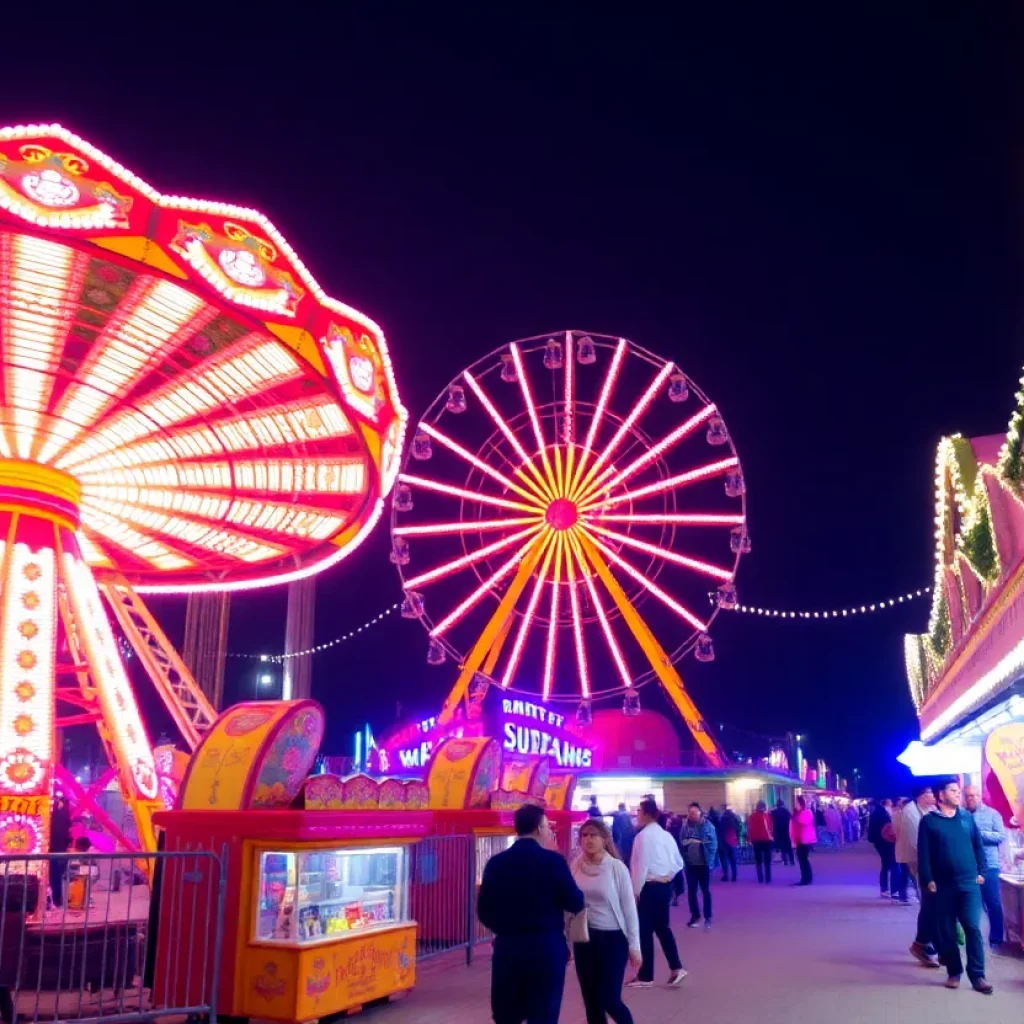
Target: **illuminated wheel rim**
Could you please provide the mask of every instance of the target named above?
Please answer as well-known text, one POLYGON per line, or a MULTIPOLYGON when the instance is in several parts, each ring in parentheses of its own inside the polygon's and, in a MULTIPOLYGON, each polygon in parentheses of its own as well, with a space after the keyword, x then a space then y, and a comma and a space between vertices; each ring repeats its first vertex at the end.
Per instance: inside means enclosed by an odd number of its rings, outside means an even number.
POLYGON ((432 641, 459 665, 527 558, 535 561, 529 581, 515 600, 490 679, 508 691, 549 700, 592 700, 635 689, 656 675, 595 565, 603 560, 633 608, 640 608, 673 664, 706 638, 719 607, 735 600, 734 581, 742 555, 748 550, 745 488, 737 452, 717 406, 677 366, 624 339, 570 332, 521 340, 495 350, 463 371, 433 402, 415 430, 398 478, 402 489, 392 507, 392 559, 432 641))

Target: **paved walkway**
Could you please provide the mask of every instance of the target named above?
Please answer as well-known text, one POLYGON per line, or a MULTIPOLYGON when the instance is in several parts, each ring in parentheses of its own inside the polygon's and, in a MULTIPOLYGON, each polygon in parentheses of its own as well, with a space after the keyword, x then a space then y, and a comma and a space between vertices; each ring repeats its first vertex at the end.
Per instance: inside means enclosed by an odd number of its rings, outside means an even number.
MULTIPOLYGON (((764 1024, 1019 1024, 1024 1018, 1024 958, 991 957, 987 974, 997 990, 990 998, 974 993, 966 983, 955 993, 943 988, 945 972, 919 967, 906 950, 913 936, 916 909, 880 901, 877 892, 877 857, 865 843, 854 849, 815 856, 816 885, 807 889, 790 888, 796 869, 777 867, 772 887, 758 886, 752 866, 741 866, 739 884, 714 885, 715 925, 711 932, 685 929, 685 908, 675 911, 674 924, 684 963, 691 974, 679 989, 658 988, 627 993, 627 1000, 639 1024, 730 1024, 751 1020, 764 1024)), ((358 1019, 366 1024, 486 1024, 491 1020, 488 1005, 489 961, 484 951, 469 969, 459 959, 424 965, 418 987, 403 1001, 370 1010, 358 1019)), ((575 978, 570 966, 561 1024, 585 1024, 575 978)), ((657 979, 668 977, 664 963, 659 961, 657 979)))

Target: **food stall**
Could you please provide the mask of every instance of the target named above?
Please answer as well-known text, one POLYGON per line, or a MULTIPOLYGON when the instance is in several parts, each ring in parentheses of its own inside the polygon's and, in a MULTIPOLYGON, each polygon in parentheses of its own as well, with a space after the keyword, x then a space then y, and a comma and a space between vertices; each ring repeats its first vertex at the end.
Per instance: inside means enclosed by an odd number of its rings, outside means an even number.
MULTIPOLYGON (((202 986, 207 983, 207 953, 195 939, 195 920, 224 921, 216 976, 218 1012, 227 1016, 298 1022, 328 1016, 410 990, 415 981, 416 925, 409 913, 409 846, 430 832, 431 816, 426 809, 380 810, 376 792, 373 810, 345 809, 368 801, 362 776, 343 782, 322 776, 307 779, 323 730, 323 710, 313 701, 241 704, 225 712, 202 741, 182 782, 179 809, 158 814, 166 851, 223 851, 224 904, 216 905, 216 888, 199 886, 190 907, 171 901, 160 908, 156 962, 175 966, 157 972, 155 999, 176 1006, 200 1005, 202 986), (308 780, 310 795, 303 809, 292 808, 308 780)), ((187 858, 165 862, 165 889, 181 892, 191 865, 187 858)))

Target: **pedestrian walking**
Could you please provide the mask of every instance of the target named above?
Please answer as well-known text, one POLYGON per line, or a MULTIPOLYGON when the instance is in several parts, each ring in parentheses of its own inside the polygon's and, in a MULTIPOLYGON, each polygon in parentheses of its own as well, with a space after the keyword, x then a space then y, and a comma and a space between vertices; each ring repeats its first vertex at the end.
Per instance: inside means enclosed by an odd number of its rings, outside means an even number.
POLYGON ((878 853, 880 860, 879 884, 881 897, 899 899, 899 883, 895 853, 895 832, 892 822, 892 801, 887 799, 876 804, 869 817, 868 838, 878 853))
POLYGON ((780 853, 783 865, 795 866, 795 860, 790 828, 792 815, 781 799, 771 813, 776 847, 780 853))
POLYGON ((485 866, 476 909, 481 923, 495 934, 492 959, 491 1005, 495 1024, 557 1024, 561 1006, 568 955, 565 933, 565 913, 578 914, 584 910, 584 898, 563 858, 550 848, 554 838, 542 807, 526 803, 514 813, 516 841, 508 850, 492 856, 485 866))
POLYGON ((585 897, 586 940, 574 942, 574 962, 586 1012, 587 1024, 605 1024, 609 1016, 615 1024, 633 1024, 633 1017, 621 998, 627 962, 639 971, 642 965, 638 914, 629 871, 620 858, 608 826, 598 818, 584 823, 580 831, 580 842, 584 854, 573 865, 573 878, 585 897))
POLYGON ((800 869, 800 881, 795 885, 808 887, 813 881, 813 874, 810 861, 810 855, 813 850, 817 837, 817 833, 813 812, 807 805, 806 798, 797 795, 791 822, 792 841, 795 846, 800 869))
MULTIPOLYGON (((672 896, 671 907, 679 906, 679 901, 685 892, 685 884, 684 871, 681 869, 672 880, 672 896)), ((681 839, 682 819, 678 814, 668 814, 668 819, 664 826, 666 830, 672 837, 678 847, 681 839)))
POLYGON ((737 882, 737 866, 736 849, 739 843, 740 823, 738 817, 729 807, 725 806, 718 825, 719 855, 723 871, 722 882, 737 882))
POLYGON ((759 801, 750 816, 747 824, 748 835, 754 851, 757 878, 759 883, 770 884, 771 880, 774 838, 772 817, 767 811, 765 801, 759 801))
POLYGON ((973 818, 981 838, 985 856, 984 882, 981 893, 984 906, 989 918, 989 944, 994 951, 1000 948, 1004 940, 1004 919, 1001 894, 1000 875, 1000 847, 1006 840, 1006 833, 1003 821, 998 812, 983 803, 977 787, 968 785, 963 791, 964 805, 973 818))
POLYGON ((695 802, 689 805, 687 818, 683 825, 680 842, 684 857, 690 915, 688 928, 696 928, 700 925, 701 915, 698 899, 698 888, 702 898, 705 928, 710 928, 712 919, 712 898, 710 888, 710 876, 715 864, 718 846, 717 832, 709 819, 704 816, 699 804, 695 802))
POLYGON ((612 834, 614 843, 627 867, 629 867, 635 830, 632 819, 624 802, 620 802, 612 820, 612 834))
MULTIPOLYGON (((901 808, 894 821, 897 836, 896 847, 896 858, 901 870, 900 891, 902 903, 911 903, 907 894, 907 877, 913 877, 920 897, 918 842, 921 817, 934 811, 936 802, 932 786, 920 782, 913 789, 913 799, 901 808)), ((922 896, 918 912, 915 938, 910 947, 910 953, 923 965, 936 968, 940 966, 934 955, 934 927, 930 920, 933 905, 922 896)))
POLYGON ((980 927, 981 895, 986 864, 982 840, 974 818, 961 808, 961 790, 957 781, 947 781, 936 786, 937 812, 922 817, 919 829, 918 853, 920 878, 924 889, 924 897, 932 903, 932 919, 940 961, 947 970, 946 988, 959 988, 963 967, 957 937, 957 922, 964 932, 967 958, 967 974, 973 988, 983 994, 991 994, 993 987, 985 978, 984 943, 980 927))
POLYGON ((670 969, 669 986, 678 985, 686 977, 670 925, 671 882, 683 865, 678 846, 672 838, 658 823, 659 811, 656 803, 649 798, 640 802, 637 813, 638 831, 635 837, 630 871, 633 889, 638 901, 638 909, 642 963, 637 975, 627 986, 635 988, 649 988, 653 986, 654 968, 654 936, 657 935, 670 969))

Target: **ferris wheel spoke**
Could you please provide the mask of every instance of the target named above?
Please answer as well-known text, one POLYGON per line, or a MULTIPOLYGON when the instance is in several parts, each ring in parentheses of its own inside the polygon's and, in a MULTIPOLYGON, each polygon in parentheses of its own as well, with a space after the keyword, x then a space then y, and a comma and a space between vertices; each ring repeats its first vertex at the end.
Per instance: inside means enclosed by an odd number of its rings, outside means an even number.
POLYGON ((598 402, 592 416, 577 469, 574 474, 570 472, 570 497, 574 496, 583 479, 583 474, 592 452, 600 425, 604 417, 610 397, 618 376, 627 348, 625 339, 620 338, 616 346, 614 354, 600 392, 598 402))
POLYGON ((454 559, 404 582, 405 588, 412 588, 434 582, 462 569, 475 564, 518 543, 528 543, 528 539, 544 527, 542 521, 519 532, 503 538, 467 555, 454 559))
POLYGON ((586 652, 583 634, 583 625, 578 592, 573 553, 571 549, 571 537, 566 542, 565 560, 571 609, 573 636, 577 659, 577 663, 581 692, 584 699, 589 699, 591 694, 590 679, 586 652))
POLYGON ((622 470, 615 474, 613 467, 607 467, 583 492, 580 497, 584 500, 601 489, 610 490, 623 483, 654 462, 665 452, 691 434, 703 423, 716 413, 716 406, 712 403, 677 427, 622 470), (606 479, 610 474, 612 479, 606 479))
POLYGON ((532 516, 470 521, 469 520, 445 523, 413 525, 395 527, 392 532, 396 536, 404 536, 408 537, 479 533, 506 529, 519 526, 540 525, 544 517, 539 514, 532 516))
POLYGON ((611 508, 629 501, 633 501, 659 494, 669 490, 676 489, 725 473, 728 469, 738 466, 739 460, 735 456, 668 477, 632 491, 628 491, 601 499, 600 494, 593 495, 586 501, 580 504, 580 512, 595 514, 593 510, 611 508))
POLYGON ((528 490, 514 482, 507 476, 472 453, 432 425, 427 423, 421 423, 418 429, 436 440, 455 454, 511 491, 530 502, 539 503, 540 498, 535 489, 528 490))
POLYGON ((430 630, 430 636, 435 638, 445 633, 479 603, 482 598, 499 583, 512 573, 538 542, 538 538, 517 551, 501 566, 479 586, 451 612, 430 630))
POLYGON ((514 342, 509 345, 527 412, 534 433, 539 455, 548 481, 548 491, 554 494, 562 493, 556 489, 551 463, 548 456, 541 425, 518 345, 514 342))
POLYGON ((560 595, 560 588, 565 539, 562 533, 555 538, 555 553, 551 584, 551 596, 550 615, 546 645, 543 678, 543 699, 548 700, 552 689, 556 656, 560 595))
POLYGON ((398 476, 401 482, 415 486, 438 493, 461 498, 473 503, 477 503, 534 514, 540 514, 543 510, 540 506, 530 505, 447 484, 442 482, 410 474, 403 473, 398 476))
POLYGON ((528 604, 521 619, 515 640, 501 682, 503 688, 509 687, 515 675, 521 660, 523 649, 543 593, 543 588, 547 578, 554 552, 555 532, 549 531, 543 541, 543 560, 535 581, 528 604))
POLYGON ((571 332, 566 332, 565 351, 563 429, 563 437, 570 457, 575 444, 576 427, 575 404, 575 361, 572 336, 571 332))
POLYGON ((673 364, 666 363, 649 385, 639 400, 622 423, 610 442, 598 455, 585 476, 581 478, 581 473, 577 472, 578 482, 572 493, 573 501, 589 492, 591 483, 596 475, 613 455, 623 440, 650 405, 657 393, 664 385, 673 371, 673 364))
POLYGON ((694 628, 702 632, 707 631, 707 624, 642 573, 613 550, 599 538, 590 536, 581 530, 581 538, 585 547, 588 543, 594 545, 604 557, 614 564, 694 628))
POLYGON ((495 424, 505 437, 521 460, 521 464, 515 471, 522 481, 546 501, 553 500, 555 496, 551 490, 549 482, 536 466, 518 438, 471 373, 467 370, 463 372, 463 377, 486 410, 495 424))
POLYGON ((588 564, 578 537, 577 531, 573 530, 570 534, 570 542, 574 556, 586 585, 604 636, 624 686, 628 688, 633 687, 632 678, 620 647, 615 637, 594 579, 594 574, 588 564))
POLYGON ((594 517, 588 518, 589 523, 595 518, 602 523, 613 522, 640 525, 716 526, 727 526, 744 525, 745 517, 741 514, 671 514, 667 513, 657 514, 609 514, 599 513, 594 517))
POLYGON ((590 523, 585 529, 595 532, 622 545, 668 561, 680 566, 723 581, 731 580, 733 576, 732 570, 686 556, 654 544, 590 523))

